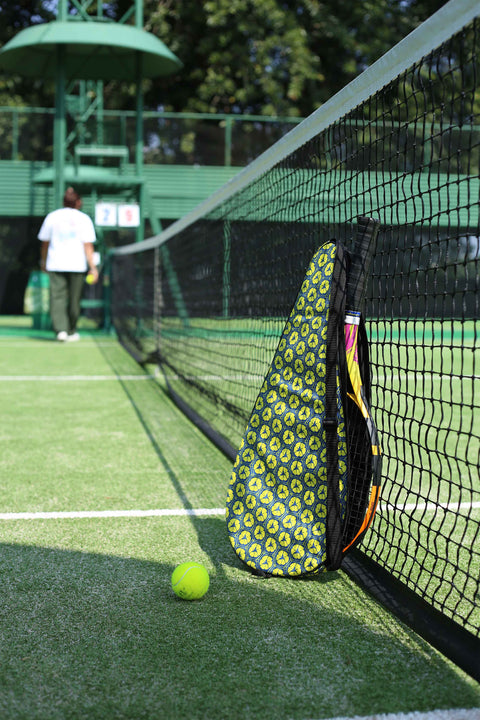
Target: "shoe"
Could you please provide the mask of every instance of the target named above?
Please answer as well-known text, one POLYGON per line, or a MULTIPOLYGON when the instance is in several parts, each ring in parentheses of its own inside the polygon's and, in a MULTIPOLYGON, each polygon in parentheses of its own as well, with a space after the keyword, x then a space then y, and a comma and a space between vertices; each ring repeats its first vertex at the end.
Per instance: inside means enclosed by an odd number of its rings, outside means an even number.
POLYGON ((69 334, 67 338, 68 341, 71 342, 79 341, 80 339, 80 335, 76 332, 69 334))
POLYGON ((58 332, 56 337, 57 341, 62 342, 63 342, 67 341, 68 337, 68 335, 66 331, 62 331, 58 332))

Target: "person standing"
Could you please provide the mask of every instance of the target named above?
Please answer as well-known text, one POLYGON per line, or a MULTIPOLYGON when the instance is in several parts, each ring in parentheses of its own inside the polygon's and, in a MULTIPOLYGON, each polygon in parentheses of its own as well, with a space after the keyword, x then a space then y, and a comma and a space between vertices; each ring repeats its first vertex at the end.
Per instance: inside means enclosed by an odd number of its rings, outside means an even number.
POLYGON ((53 211, 46 216, 39 231, 38 238, 41 242, 41 269, 48 272, 50 283, 50 312, 52 324, 57 340, 62 342, 80 340, 76 328, 80 312, 80 304, 85 275, 88 269, 95 283, 98 279, 98 272, 94 259, 94 245, 96 238, 93 222, 87 214, 81 211, 82 200, 79 194, 70 186, 64 194, 64 207, 53 211))

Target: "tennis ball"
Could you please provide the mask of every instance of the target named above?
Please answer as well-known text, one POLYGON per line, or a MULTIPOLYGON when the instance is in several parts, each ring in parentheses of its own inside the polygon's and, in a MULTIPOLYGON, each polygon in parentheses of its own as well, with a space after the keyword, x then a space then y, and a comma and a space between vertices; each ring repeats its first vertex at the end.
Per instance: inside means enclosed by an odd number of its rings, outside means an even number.
POLYGON ((184 562, 175 568, 172 574, 171 580, 172 588, 176 595, 185 600, 197 600, 204 596, 209 587, 209 576, 207 571, 203 565, 195 562, 184 562))
POLYGON ((95 279, 93 275, 91 274, 87 274, 86 279, 86 283, 89 284, 89 285, 94 283, 95 279))

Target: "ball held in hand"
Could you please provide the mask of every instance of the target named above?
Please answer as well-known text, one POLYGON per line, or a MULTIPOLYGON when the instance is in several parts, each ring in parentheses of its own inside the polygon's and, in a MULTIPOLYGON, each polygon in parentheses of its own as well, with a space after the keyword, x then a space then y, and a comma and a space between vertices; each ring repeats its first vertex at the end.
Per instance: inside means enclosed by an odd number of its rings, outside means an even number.
POLYGON ((88 273, 86 277, 86 283, 90 285, 95 283, 95 277, 93 274, 89 273, 88 273))
POLYGON ((175 568, 172 574, 171 580, 172 588, 176 595, 185 600, 197 600, 204 596, 209 587, 209 576, 207 571, 203 565, 195 562, 184 562, 175 568))

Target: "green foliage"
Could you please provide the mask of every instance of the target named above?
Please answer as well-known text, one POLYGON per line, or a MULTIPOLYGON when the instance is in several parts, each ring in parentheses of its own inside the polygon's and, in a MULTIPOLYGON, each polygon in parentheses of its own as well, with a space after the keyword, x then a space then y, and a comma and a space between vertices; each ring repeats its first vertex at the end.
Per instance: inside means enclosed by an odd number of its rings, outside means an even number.
POLYGON ((245 112, 274 115, 307 116, 445 3, 437 0, 402 2, 398 0, 370 0, 360 3, 352 3, 345 0, 283 0, 263 0, 260 4, 249 0, 208 0, 201 4, 194 0, 179 0, 175 3, 159 3, 154 0, 145 0, 147 28, 159 36, 182 60, 184 67, 179 77, 154 82, 148 96, 149 104, 160 103, 172 109, 215 112, 245 112))
MULTIPOLYGON (((22 30, 36 23, 49 21, 55 16, 43 0, 0 0, 0 47, 5 44, 22 30)), ((42 80, 32 81, 0 73, 0 106, 43 105, 53 105, 53 88, 46 87, 42 80)))
MULTIPOLYGON (((185 111, 303 116, 308 115, 444 4, 444 0, 366 0, 360 4, 346 0, 263 0, 259 3, 252 0, 179 0, 175 2, 144 0, 144 22, 147 30, 157 35, 183 61, 183 69, 174 77, 154 80, 146 84, 146 106, 155 109, 159 106, 176 111, 185 111)), ((55 17, 57 3, 52 0, 16 1, 0 0, 0 46, 31 23, 50 21, 55 17)), ((0 76, 0 105, 53 105, 53 88, 43 82, 0 76)), ((105 91, 106 107, 134 108, 135 102, 134 88, 122 83, 109 83, 105 91)), ((115 20, 121 20, 132 6, 132 0, 114 0, 102 3, 102 15, 115 20)), ((97 14, 97 1, 83 2, 89 14, 97 14)), ((69 13, 79 14, 74 4, 68 2, 69 13)))

